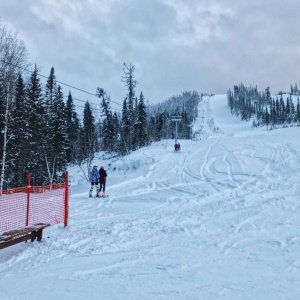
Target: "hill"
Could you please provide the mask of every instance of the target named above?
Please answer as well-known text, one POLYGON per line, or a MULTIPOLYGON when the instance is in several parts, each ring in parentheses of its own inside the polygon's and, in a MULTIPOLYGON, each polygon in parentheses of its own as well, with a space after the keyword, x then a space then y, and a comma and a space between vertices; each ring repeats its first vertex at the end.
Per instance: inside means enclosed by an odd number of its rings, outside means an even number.
POLYGON ((182 299, 300 299, 300 246, 299 191, 300 150, 299 127, 268 131, 264 128, 252 129, 250 123, 242 122, 230 115, 226 108, 226 94, 204 98, 199 105, 199 116, 192 129, 199 132, 197 140, 181 140, 181 152, 174 153, 172 140, 166 140, 141 149, 119 160, 102 160, 100 153, 94 164, 105 165, 108 171, 107 190, 109 197, 104 199, 88 198, 89 183, 85 182, 78 168, 71 168, 72 192, 70 203, 70 220, 68 229, 57 226, 49 228, 42 243, 17 245, 0 252, 0 288, 1 299, 182 299))

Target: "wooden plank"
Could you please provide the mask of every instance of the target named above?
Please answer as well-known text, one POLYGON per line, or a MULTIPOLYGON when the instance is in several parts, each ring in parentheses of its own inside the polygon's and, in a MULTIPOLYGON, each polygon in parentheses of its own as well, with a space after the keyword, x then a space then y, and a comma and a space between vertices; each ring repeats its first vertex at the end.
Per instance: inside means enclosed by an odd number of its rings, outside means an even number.
POLYGON ((16 244, 22 242, 26 241, 30 239, 33 241, 36 239, 37 235, 37 234, 35 231, 31 233, 24 236, 21 236, 14 239, 12 239, 8 241, 0 243, 0 249, 4 249, 5 248, 16 244))
POLYGON ((36 225, 27 226, 22 228, 11 230, 4 232, 1 233, 1 237, 12 236, 20 234, 25 234, 26 232, 37 231, 41 229, 43 229, 51 225, 49 224, 44 223, 34 224, 36 225))
POLYGON ((11 230, 6 232, 3 232, 0 237, 0 249, 2 249, 21 242, 26 241, 30 239, 33 242, 36 238, 38 242, 42 240, 42 233, 43 229, 51 225, 49 224, 41 223, 33 225, 29 226, 15 230, 11 230))

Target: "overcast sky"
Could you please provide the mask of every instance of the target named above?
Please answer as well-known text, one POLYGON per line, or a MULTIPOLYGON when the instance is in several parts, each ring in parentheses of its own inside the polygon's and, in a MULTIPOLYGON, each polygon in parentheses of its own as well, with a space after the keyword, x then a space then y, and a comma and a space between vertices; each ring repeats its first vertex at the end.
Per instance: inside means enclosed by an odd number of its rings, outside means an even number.
MULTIPOLYGON (((97 86, 105 89, 115 103, 122 103, 127 90, 121 79, 123 72, 123 63, 135 65, 135 76, 138 83, 136 90, 137 96, 142 91, 146 99, 151 103, 157 103, 184 91, 195 90, 199 92, 216 93, 224 93, 235 84, 256 85, 260 91, 268 86, 273 94, 281 90, 289 90, 291 84, 300 83, 300 1, 296 0, 170 0, 7 0, 0 0, 0 14, 2 23, 19 32, 17 37, 24 41, 29 53, 29 62, 38 66, 41 74, 48 76, 53 65, 58 80, 95 94, 97 86)), ((70 90, 78 98, 97 102, 92 96, 70 90)), ((68 94, 69 88, 63 86, 64 93, 68 94)), ((112 107, 121 109, 117 104, 112 107)))

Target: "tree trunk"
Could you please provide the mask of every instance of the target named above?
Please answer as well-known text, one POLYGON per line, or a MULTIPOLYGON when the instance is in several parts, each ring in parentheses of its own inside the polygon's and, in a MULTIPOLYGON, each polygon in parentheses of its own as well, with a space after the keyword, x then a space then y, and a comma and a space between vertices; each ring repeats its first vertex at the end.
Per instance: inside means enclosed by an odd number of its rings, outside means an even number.
POLYGON ((8 130, 8 124, 9 106, 9 83, 8 81, 8 86, 6 100, 5 109, 4 126, 3 135, 4 133, 3 142, 3 146, 2 165, 0 179, 0 195, 2 195, 3 188, 4 182, 5 169, 6 159, 7 144, 9 140, 8 136, 7 138, 8 130))

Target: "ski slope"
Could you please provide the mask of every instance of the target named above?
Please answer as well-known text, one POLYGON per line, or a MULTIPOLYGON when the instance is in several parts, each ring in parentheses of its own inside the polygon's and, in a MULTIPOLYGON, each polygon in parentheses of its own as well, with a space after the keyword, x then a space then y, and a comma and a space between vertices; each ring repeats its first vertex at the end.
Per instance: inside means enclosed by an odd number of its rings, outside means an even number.
POLYGON ((0 300, 63 299, 125 299, 169 299, 173 300, 246 299, 264 300, 287 299, 300 299, 300 150, 299 127, 268 131, 264 128, 252 129, 250 123, 242 122, 230 115, 226 108, 226 95, 217 95, 205 98, 199 105, 199 117, 193 126, 194 131, 202 129, 201 139, 193 141, 180 140, 181 152, 174 153, 172 140, 155 143, 117 161, 103 161, 100 154, 93 162, 99 166, 105 164, 108 173, 107 184, 108 199, 88 198, 89 183, 84 181, 81 171, 76 167, 70 168, 71 190, 69 227, 65 228, 59 225, 47 229, 42 242, 20 244, 0 251, 0 300))

